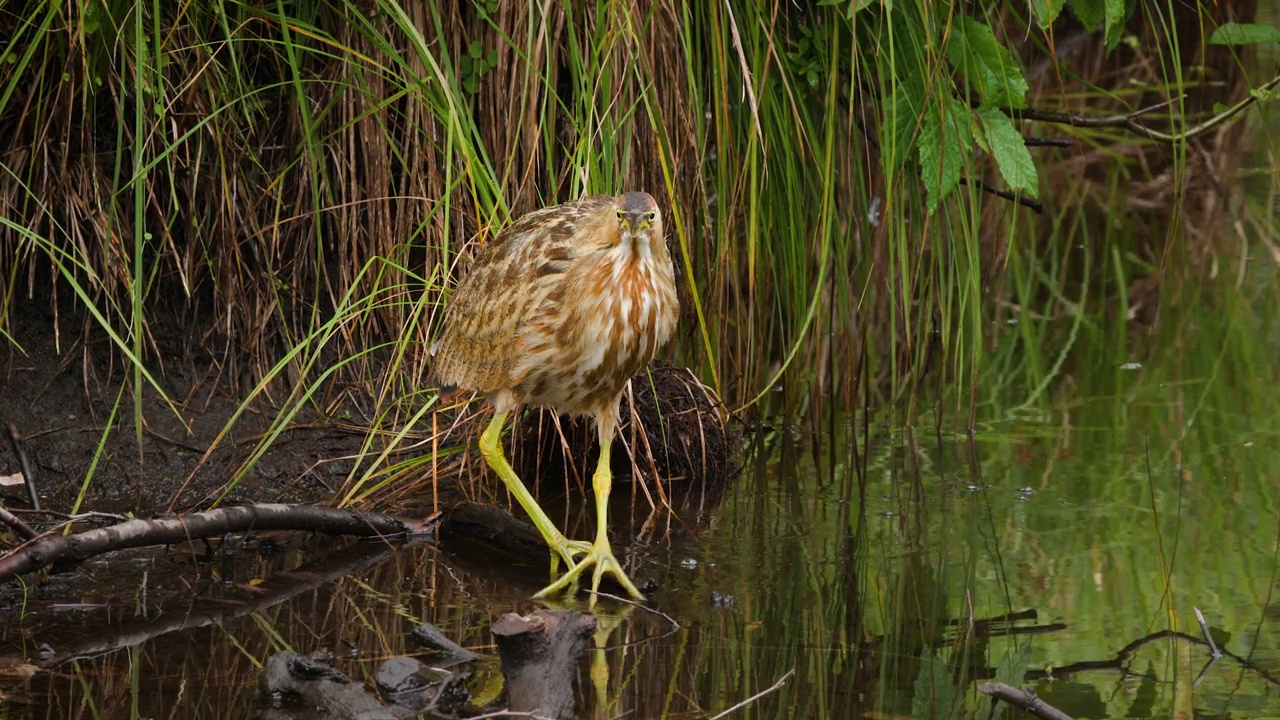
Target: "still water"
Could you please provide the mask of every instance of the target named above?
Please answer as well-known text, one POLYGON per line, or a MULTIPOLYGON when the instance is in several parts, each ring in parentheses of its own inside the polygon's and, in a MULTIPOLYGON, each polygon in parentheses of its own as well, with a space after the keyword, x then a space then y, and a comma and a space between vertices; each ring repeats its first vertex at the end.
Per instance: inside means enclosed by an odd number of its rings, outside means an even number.
MULTIPOLYGON (((1147 344, 1090 344, 1089 328, 1078 335, 1072 362, 1059 365, 1050 396, 1045 382, 1004 382, 996 360, 970 436, 952 409, 905 424, 836 416, 819 429, 771 425, 749 436, 744 471, 717 502, 648 524, 642 541, 618 549, 637 579, 656 579, 653 609, 601 603, 600 630, 579 663, 578 701, 581 717, 709 717, 734 707, 731 718, 988 717, 990 700, 976 688, 991 679, 1034 688, 1041 699, 1076 717, 1280 717, 1280 514, 1280 432, 1270 325, 1246 297, 1230 314, 1194 317, 1147 344), (1213 664, 1195 613, 1198 607, 1224 655, 1213 664)), ((532 611, 529 595, 546 581, 546 570, 455 542, 395 549, 376 544, 307 540, 279 547, 259 541, 226 555, 199 547, 116 556, 46 580, 21 613, 0 623, 0 718, 162 718, 308 717, 306 708, 272 706, 257 689, 263 663, 275 652, 328 650, 335 668, 368 685, 387 658, 421 653, 409 634, 426 621, 487 658, 471 666, 467 687, 478 706, 499 698, 501 679, 488 627, 504 613, 532 611)))

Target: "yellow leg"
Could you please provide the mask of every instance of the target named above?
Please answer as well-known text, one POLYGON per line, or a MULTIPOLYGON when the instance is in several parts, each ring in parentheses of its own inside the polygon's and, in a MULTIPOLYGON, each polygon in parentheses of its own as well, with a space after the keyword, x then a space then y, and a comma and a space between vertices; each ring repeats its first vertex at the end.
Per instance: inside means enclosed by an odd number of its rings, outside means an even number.
POLYGON ((557 529, 518 477, 505 458, 501 443, 501 430, 509 413, 495 412, 493 419, 480 437, 480 450, 487 463, 500 478, 528 515, 551 549, 551 572, 553 576, 557 573, 560 559, 564 559, 567 567, 575 567, 576 556, 588 554, 593 550, 593 546, 583 541, 570 541, 557 529))
MULTIPOLYGON (((606 435, 602 429, 600 441, 600 459, 593 477, 593 486, 597 508, 597 529, 596 538, 585 558, 575 565, 564 575, 533 597, 545 597, 575 586, 578 578, 587 567, 595 566, 592 582, 592 592, 597 591, 603 574, 607 572, 613 575, 627 593, 638 600, 644 598, 626 574, 612 552, 607 533, 607 521, 608 499, 611 488, 610 452, 612 435, 612 426, 606 435)), ((595 604, 597 597, 594 593, 589 600, 591 606, 595 604)))

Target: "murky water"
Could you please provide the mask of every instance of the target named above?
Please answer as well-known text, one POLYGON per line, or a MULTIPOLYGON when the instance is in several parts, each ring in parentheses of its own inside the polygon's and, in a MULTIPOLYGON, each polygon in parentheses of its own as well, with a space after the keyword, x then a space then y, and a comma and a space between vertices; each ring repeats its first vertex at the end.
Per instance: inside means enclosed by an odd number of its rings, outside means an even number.
MULTIPOLYGON (((976 688, 991 679, 1034 688, 1043 700, 1076 717, 1280 716, 1280 421, 1268 290, 1215 314, 1169 318, 1166 333, 1134 347, 1104 341, 1127 335, 1104 325, 1079 331, 1074 359, 1049 382, 1005 383, 1009 353, 995 357, 974 434, 937 432, 968 411, 944 406, 941 424, 927 414, 908 426, 835 417, 820 430, 772 427, 749 439, 745 471, 719 501, 672 522, 634 517, 645 539, 618 550, 638 579, 658 582, 651 609, 604 603, 599 610, 601 630, 579 663, 578 703, 582 717, 707 717, 739 705, 732 717, 986 717, 991 702, 976 688), (1201 610, 1224 654, 1213 665, 1194 611, 1201 610), (1050 400, 1034 392, 1048 385, 1059 388, 1050 400)), ((535 609, 528 596, 547 581, 546 569, 456 542, 402 548, 319 539, 293 540, 287 547, 253 538, 226 554, 218 544, 118 555, 42 581, 18 613, 0 623, 0 718, 152 718, 309 717, 306 707, 275 707, 258 689, 263 664, 274 652, 329 650, 335 667, 369 687, 385 659, 423 653, 409 635, 424 621, 486 658, 470 666, 466 686, 477 706, 498 701, 502 680, 488 628, 501 614, 535 609)), ((621 496, 613 515, 623 527, 628 501, 621 496)))
MULTIPOLYGON (((923 429, 874 432, 865 451, 861 425, 835 424, 835 435, 780 431, 754 441, 745 474, 701 523, 677 524, 630 551, 639 576, 658 580, 654 609, 606 605, 597 641, 580 662, 579 702, 584 717, 706 717, 754 697, 734 717, 985 716, 989 702, 975 687, 991 679, 1034 687, 1042 699, 1077 717, 1168 717, 1173 713, 1249 716, 1280 715, 1280 604, 1277 600, 1277 421, 1246 402, 1235 415, 1219 411, 1232 403, 1118 366, 1112 371, 1133 390, 1121 400, 1101 396, 1049 414, 1022 411, 984 422, 972 440, 923 429), (1193 609, 1200 608, 1226 654, 1197 679, 1209 657, 1193 609)), ((421 653, 408 634, 420 622, 431 622, 465 646, 494 658, 487 627, 503 613, 535 608, 528 597, 545 579, 545 571, 461 546, 392 548, 318 540, 278 551, 260 545, 214 561, 178 550, 86 566, 92 581, 51 581, 30 600, 25 617, 3 623, 0 717, 269 717, 274 710, 256 689, 262 663, 273 652, 330 650, 335 667, 367 683, 387 657, 421 653)), ((478 663, 467 685, 477 699, 492 698, 500 687, 496 658, 478 663)))

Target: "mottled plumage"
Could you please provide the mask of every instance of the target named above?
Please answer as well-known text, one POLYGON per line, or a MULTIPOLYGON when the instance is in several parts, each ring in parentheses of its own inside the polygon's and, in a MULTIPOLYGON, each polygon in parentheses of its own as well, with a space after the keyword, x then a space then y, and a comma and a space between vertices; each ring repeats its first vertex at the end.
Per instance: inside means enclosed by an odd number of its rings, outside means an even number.
POLYGON ((661 215, 652 196, 635 191, 617 197, 593 196, 525 214, 488 243, 458 286, 446 311, 444 333, 434 349, 434 373, 440 383, 480 392, 495 406, 495 419, 480 441, 483 454, 542 530, 553 550, 553 572, 559 554, 573 569, 543 593, 564 588, 589 564, 598 566, 592 585, 598 585, 601 572, 613 572, 633 595, 639 595, 612 556, 605 533, 604 505, 609 491, 608 454, 616 425, 620 396, 627 380, 641 371, 670 336, 677 322, 678 304, 672 263, 665 244, 661 215), (593 546, 568 541, 554 529, 502 457, 499 436, 506 414, 520 404, 552 407, 558 412, 594 416, 599 428, 602 453, 595 477, 598 517, 597 540, 593 546), (575 565, 576 554, 588 557, 575 565))

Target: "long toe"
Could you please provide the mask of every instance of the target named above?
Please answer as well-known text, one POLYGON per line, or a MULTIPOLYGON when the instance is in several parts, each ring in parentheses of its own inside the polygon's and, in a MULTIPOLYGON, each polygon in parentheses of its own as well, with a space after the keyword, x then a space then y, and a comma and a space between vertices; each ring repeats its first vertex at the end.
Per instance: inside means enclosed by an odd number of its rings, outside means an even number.
POLYGON ((579 557, 589 556, 593 549, 593 545, 586 541, 574 541, 562 537, 559 541, 550 543, 551 553, 551 571, 553 576, 557 573, 560 559, 564 560, 566 568, 572 569, 579 564, 579 557))
MULTIPOLYGON (((606 574, 611 574, 632 598, 643 600, 643 596, 627 575, 613 553, 609 544, 605 542, 592 545, 584 558, 570 569, 562 576, 542 590, 535 594, 534 598, 543 598, 558 594, 568 589, 575 588, 578 580, 584 571, 591 567, 595 568, 592 578, 592 592, 598 591, 601 578, 606 574)), ((593 594, 591 600, 593 606, 597 596, 593 594)))
POLYGON ((615 579, 632 598, 640 600, 645 599, 628 576, 609 548, 605 548, 604 554, 598 558, 592 581, 592 589, 593 593, 590 602, 593 606, 596 600, 601 579, 605 573, 613 575, 615 579))

